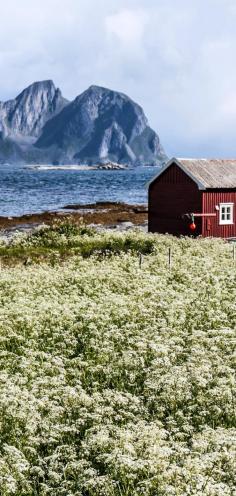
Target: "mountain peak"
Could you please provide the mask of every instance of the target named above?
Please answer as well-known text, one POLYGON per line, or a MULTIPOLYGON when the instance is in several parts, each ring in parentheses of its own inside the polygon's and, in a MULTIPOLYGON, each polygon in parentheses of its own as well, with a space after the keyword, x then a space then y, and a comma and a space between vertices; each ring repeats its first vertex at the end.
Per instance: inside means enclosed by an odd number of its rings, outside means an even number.
POLYGON ((54 84, 53 80, 49 79, 50 80, 44 80, 36 81, 27 86, 23 91, 26 91, 30 89, 31 88, 36 88, 51 87, 55 88, 55 84, 54 84))
POLYGON ((42 81, 34 82, 21 92, 17 97, 2 104, 0 110, 0 131, 2 128, 4 135, 21 140, 25 137, 37 138, 40 134, 43 127, 47 121, 61 111, 68 102, 63 98, 60 90, 56 88, 52 80, 44 80, 42 81))
POLYGON ((104 91, 110 92, 114 91, 110 89, 99 85, 90 85, 87 90, 84 91, 104 91))
POLYGON ((53 81, 51 80, 41 80, 43 81, 38 81, 34 82, 28 86, 23 90, 18 95, 15 100, 19 101, 23 98, 28 96, 29 95, 33 95, 47 93, 55 94, 56 90, 56 88, 53 81))
POLYGON ((94 164, 109 161, 130 165, 157 164, 165 160, 165 155, 161 147, 158 135, 149 127, 147 119, 141 107, 127 96, 122 93, 99 86, 92 85, 80 95, 55 117, 46 124, 40 137, 35 146, 41 149, 49 148, 58 150, 58 155, 64 155, 71 163, 83 163, 94 164))
POLYGON ((127 95, 119 91, 113 90, 106 87, 101 86, 97 85, 90 85, 87 90, 86 90, 81 94, 93 93, 97 93, 111 95, 116 95, 123 98, 130 100, 132 100, 127 95))

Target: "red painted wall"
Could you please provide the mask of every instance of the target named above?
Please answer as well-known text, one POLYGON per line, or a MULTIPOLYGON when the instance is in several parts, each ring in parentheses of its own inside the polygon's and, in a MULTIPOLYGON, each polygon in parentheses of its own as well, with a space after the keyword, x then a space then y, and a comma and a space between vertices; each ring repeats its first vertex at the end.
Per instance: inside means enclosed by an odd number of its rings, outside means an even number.
MULTIPOLYGON (((176 164, 172 164, 166 171, 149 186, 149 232, 167 233, 177 235, 185 235, 192 234, 189 228, 190 221, 182 218, 182 215, 189 212, 202 212, 202 194, 195 182, 184 173, 176 164)), ((194 234, 198 235, 202 233, 202 219, 198 217, 195 221, 197 228, 194 234)))
POLYGON ((209 190, 203 191, 199 190, 197 184, 174 163, 169 168, 152 183, 149 188, 149 232, 167 233, 177 235, 187 235, 192 234, 207 237, 221 237, 223 238, 236 237, 236 190, 209 190), (234 203, 234 223, 231 225, 219 225, 219 212, 215 207, 220 205, 220 203, 234 203), (192 233, 189 228, 190 221, 181 217, 186 213, 191 212, 208 214, 216 214, 216 216, 195 217, 195 222, 197 229, 192 233))
POLYGON ((209 236, 226 238, 231 237, 236 237, 236 190, 209 190, 202 192, 202 213, 216 213, 216 217, 205 217, 202 223, 202 235, 205 237, 209 236), (230 225, 219 225, 219 212, 214 208, 221 203, 228 203, 234 203, 234 224, 230 225))

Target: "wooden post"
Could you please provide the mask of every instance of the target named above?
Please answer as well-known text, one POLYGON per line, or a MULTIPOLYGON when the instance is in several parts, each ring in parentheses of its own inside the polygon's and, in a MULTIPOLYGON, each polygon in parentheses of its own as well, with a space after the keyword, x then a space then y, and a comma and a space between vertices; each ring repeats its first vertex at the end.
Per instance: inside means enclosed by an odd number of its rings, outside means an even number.
POLYGON ((139 267, 142 268, 143 257, 141 252, 140 254, 139 257, 139 267))
POLYGON ((168 263, 170 269, 171 267, 171 248, 169 248, 168 253, 168 263))

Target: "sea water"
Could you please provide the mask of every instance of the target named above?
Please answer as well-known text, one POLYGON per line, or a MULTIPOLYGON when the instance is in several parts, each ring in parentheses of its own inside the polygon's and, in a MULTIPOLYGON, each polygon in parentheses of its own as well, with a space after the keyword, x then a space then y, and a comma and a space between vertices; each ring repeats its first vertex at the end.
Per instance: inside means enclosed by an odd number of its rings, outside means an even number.
POLYGON ((151 179, 157 173, 158 169, 154 167, 139 167, 134 169, 118 170, 78 170, 75 168, 53 168, 43 166, 35 168, 7 164, 5 165, 0 165, 0 216, 19 216, 25 214, 61 210, 65 205, 80 204, 87 204, 104 201, 119 202, 123 202, 131 204, 142 204, 147 202, 147 184, 151 179))

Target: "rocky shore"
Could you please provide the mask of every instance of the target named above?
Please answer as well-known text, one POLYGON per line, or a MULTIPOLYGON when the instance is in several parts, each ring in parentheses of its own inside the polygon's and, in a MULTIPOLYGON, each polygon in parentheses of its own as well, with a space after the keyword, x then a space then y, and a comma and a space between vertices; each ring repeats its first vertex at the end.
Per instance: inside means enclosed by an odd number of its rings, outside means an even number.
POLYGON ((70 218, 73 222, 80 224, 82 223, 93 226, 99 230, 108 229, 120 230, 125 231, 137 227, 147 232, 147 205, 131 205, 123 203, 99 202, 99 203, 83 205, 66 205, 62 210, 55 212, 47 212, 31 214, 27 214, 19 217, 0 217, 0 237, 7 238, 17 232, 28 232, 41 225, 50 225, 59 219, 66 219, 70 218))
POLYGON ((50 165, 46 164, 28 165, 25 166, 24 169, 39 170, 78 170, 82 171, 87 170, 87 171, 96 170, 121 170, 132 169, 126 165, 110 162, 106 162, 101 164, 93 165, 86 165, 72 164, 50 165))

